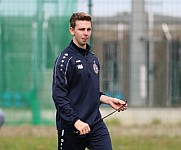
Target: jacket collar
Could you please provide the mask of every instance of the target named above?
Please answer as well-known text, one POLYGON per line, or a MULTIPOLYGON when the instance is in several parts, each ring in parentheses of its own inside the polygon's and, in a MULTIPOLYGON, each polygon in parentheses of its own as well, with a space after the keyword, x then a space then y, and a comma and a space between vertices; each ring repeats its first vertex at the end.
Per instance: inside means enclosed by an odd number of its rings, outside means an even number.
POLYGON ((81 48, 76 45, 73 41, 74 40, 71 40, 70 45, 71 46, 72 46, 74 50, 78 52, 82 55, 84 56, 88 54, 90 50, 91 47, 87 44, 86 45, 86 49, 81 48))

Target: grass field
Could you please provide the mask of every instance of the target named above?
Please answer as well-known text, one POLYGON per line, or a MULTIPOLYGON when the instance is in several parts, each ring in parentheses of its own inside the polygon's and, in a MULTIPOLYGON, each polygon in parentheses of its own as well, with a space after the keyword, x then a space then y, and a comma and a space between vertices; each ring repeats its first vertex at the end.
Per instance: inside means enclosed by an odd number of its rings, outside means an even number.
MULTIPOLYGON (((157 125, 133 127, 123 127, 118 124, 113 126, 113 125, 108 124, 109 129, 111 134, 113 145, 113 150, 180 150, 181 146, 181 126, 168 126, 166 127, 161 125, 157 125)), ((54 126, 4 126, 0 131, 0 150, 57 150, 57 142, 56 131, 54 126)))

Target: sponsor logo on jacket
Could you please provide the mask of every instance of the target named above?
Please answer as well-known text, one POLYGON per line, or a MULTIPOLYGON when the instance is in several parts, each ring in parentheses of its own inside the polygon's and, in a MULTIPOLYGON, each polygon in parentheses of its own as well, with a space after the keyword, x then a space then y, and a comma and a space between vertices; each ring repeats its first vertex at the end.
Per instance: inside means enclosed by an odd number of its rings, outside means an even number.
POLYGON ((83 65, 82 64, 78 64, 80 65, 77 65, 78 70, 79 69, 83 69, 83 65))

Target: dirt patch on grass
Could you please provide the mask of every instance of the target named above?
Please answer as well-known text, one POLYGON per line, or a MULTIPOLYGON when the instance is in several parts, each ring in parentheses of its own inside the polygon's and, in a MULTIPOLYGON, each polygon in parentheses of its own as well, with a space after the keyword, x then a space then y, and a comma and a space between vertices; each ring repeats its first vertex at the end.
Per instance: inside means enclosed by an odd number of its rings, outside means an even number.
MULTIPOLYGON (((121 136, 176 136, 181 137, 181 126, 177 125, 173 126, 160 125, 138 126, 127 126, 115 125, 117 126, 112 125, 108 125, 109 130, 111 134, 121 136)), ((0 136, 32 136, 44 136, 42 137, 51 136, 57 136, 57 131, 55 127, 53 126, 32 126, 24 125, 22 126, 3 126, 0 130, 0 136)))
POLYGON ((56 136, 57 132, 55 127, 53 126, 32 126, 24 125, 22 126, 3 126, 0 130, 0 136, 18 136, 16 135, 23 136, 31 136, 29 135, 36 136, 56 136))
POLYGON ((151 125, 149 126, 136 126, 126 127, 120 126, 122 127, 116 126, 110 126, 109 129, 111 133, 115 135, 130 136, 168 136, 172 137, 176 136, 181 137, 181 127, 179 126, 172 126, 156 125, 151 125))

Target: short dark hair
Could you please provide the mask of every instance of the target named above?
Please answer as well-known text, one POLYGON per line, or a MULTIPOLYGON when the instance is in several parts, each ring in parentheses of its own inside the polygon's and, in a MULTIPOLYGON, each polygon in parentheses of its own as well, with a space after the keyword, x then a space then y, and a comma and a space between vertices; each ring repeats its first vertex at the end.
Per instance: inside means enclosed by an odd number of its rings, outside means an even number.
POLYGON ((92 24, 92 18, 89 14, 82 12, 76 12, 78 13, 73 13, 69 21, 70 23, 70 27, 75 28, 76 24, 77 19, 78 20, 85 21, 90 21, 92 24))

